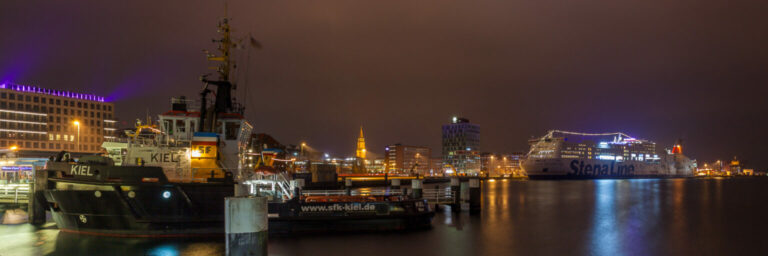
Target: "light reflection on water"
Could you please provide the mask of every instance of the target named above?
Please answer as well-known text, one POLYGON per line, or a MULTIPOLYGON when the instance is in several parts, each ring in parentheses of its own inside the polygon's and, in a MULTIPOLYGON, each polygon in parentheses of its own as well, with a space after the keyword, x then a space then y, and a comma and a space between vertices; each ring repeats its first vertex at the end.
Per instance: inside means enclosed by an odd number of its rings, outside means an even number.
MULTIPOLYGON (((424 231, 328 235, 270 238, 269 250, 272 255, 508 255, 686 255, 765 254, 768 250, 768 243, 763 242, 768 225, 763 219, 768 213, 765 194, 768 190, 768 179, 639 179, 634 180, 558 181, 500 181, 483 183, 483 209, 480 214, 452 213, 446 206, 436 215, 432 229, 424 231)), ((89 237, 62 233, 52 229, 36 230, 30 225, 0 226, 0 255, 215 255, 224 253, 223 238, 187 240, 162 240, 89 237)))

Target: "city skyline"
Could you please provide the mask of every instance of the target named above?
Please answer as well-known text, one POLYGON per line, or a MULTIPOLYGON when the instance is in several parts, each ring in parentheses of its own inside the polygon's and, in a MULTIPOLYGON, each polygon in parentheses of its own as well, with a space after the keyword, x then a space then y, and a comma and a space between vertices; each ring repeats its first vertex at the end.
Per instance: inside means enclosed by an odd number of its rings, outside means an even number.
MULTIPOLYGON (((761 100, 767 82, 762 70, 768 57, 765 20, 750 1, 736 1, 736 10, 709 3, 689 11, 684 4, 656 1, 623 5, 605 1, 588 6, 551 6, 544 3, 464 6, 458 3, 432 4, 345 3, 334 2, 305 4, 232 2, 230 10, 237 37, 251 34, 265 47, 250 52, 250 62, 240 56, 240 66, 252 70, 238 79, 248 97, 246 115, 257 131, 267 133, 286 144, 304 141, 336 155, 354 151, 353 140, 361 123, 366 129, 368 149, 379 155, 387 144, 398 142, 440 148, 440 126, 453 115, 464 116, 483 126, 483 151, 496 152, 527 151, 527 140, 555 129, 589 132, 623 132, 669 147, 682 137, 686 154, 701 161, 727 160, 735 156, 756 169, 768 169, 768 160, 762 158, 761 142, 768 139, 758 128, 766 126, 766 103, 761 100), (615 10, 626 11, 641 9, 645 16, 628 15, 615 24, 615 10), (679 14, 670 19, 662 10, 673 10, 679 14), (464 14, 453 13, 459 7, 464 14)), ((106 100, 116 104, 116 117, 129 124, 149 112, 153 116, 170 109, 169 98, 182 92, 192 99, 202 86, 197 79, 208 66, 200 49, 211 49, 211 42, 200 38, 214 38, 212 22, 224 14, 219 2, 180 5, 176 2, 161 3, 147 9, 148 3, 59 3, 37 4, 33 2, 8 2, 0 13, 0 33, 15 39, 0 42, 0 81, 108 96, 106 100)))

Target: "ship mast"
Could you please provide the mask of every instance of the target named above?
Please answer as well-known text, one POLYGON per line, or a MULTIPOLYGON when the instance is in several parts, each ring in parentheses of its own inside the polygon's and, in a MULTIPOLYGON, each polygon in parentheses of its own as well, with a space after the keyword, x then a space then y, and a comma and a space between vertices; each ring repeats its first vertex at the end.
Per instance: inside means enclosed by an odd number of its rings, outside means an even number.
POLYGON ((220 39, 214 39, 213 42, 218 43, 218 47, 219 55, 215 55, 205 51, 207 55, 207 60, 218 62, 218 66, 208 67, 218 73, 218 80, 208 80, 207 75, 200 78, 206 84, 201 94, 201 109, 199 127, 198 131, 207 132, 213 132, 218 114, 223 113, 237 113, 242 114, 243 108, 235 108, 231 97, 234 86, 229 80, 230 73, 232 65, 230 57, 232 46, 232 42, 230 34, 231 31, 229 23, 229 19, 225 16, 219 22, 217 31, 220 35, 220 39), (214 105, 212 108, 207 108, 207 95, 213 91, 207 87, 210 85, 215 85, 216 89, 214 105))

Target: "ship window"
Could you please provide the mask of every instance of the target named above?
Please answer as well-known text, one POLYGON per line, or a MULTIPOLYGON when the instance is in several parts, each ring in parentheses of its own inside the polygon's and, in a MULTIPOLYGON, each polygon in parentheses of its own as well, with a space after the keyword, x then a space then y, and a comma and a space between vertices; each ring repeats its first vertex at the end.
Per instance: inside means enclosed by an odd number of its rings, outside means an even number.
POLYGON ((237 139, 238 134, 240 129, 240 124, 238 123, 227 123, 226 127, 225 138, 228 140, 232 140, 237 139))

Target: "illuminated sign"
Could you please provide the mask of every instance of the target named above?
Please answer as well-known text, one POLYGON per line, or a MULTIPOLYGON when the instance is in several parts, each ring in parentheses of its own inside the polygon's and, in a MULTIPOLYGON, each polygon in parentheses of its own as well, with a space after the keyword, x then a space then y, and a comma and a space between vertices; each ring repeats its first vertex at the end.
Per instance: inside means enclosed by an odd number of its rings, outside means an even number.
POLYGON ((30 166, 2 166, 0 169, 4 171, 20 171, 18 170, 27 171, 32 171, 34 167, 30 166))

